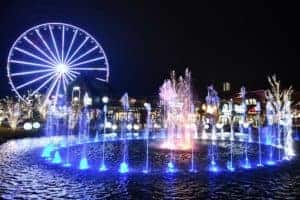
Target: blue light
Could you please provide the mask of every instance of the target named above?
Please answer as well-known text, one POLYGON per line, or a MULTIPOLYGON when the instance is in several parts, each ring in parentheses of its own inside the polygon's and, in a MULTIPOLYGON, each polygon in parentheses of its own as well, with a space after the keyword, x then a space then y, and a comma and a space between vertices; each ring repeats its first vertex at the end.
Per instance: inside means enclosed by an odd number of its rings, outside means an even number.
POLYGON ((71 165, 71 163, 66 163, 62 166, 66 167, 70 167, 71 165))
POLYGON ((209 167, 209 171, 214 172, 218 172, 219 170, 217 166, 215 165, 217 164, 211 164, 209 167))
POLYGON ((107 168, 105 164, 101 164, 100 168, 99 169, 100 172, 107 171, 107 168))
POLYGON ((129 172, 128 165, 126 162, 122 162, 120 165, 119 172, 122 173, 128 173, 129 172))
POLYGON ((273 160, 268 160, 266 163, 266 164, 271 166, 276 164, 275 163, 273 160))
POLYGON ((58 151, 56 151, 54 157, 52 161, 52 163, 56 164, 60 164, 62 161, 60 154, 58 151))
POLYGON ((48 146, 44 147, 41 157, 46 158, 50 157, 51 155, 52 150, 53 152, 53 146, 51 145, 46 145, 48 146))
POLYGON ((149 172, 149 171, 145 169, 142 171, 144 174, 148 174, 149 172))
POLYGON ((80 165, 79 169, 81 170, 85 170, 89 168, 89 165, 87 160, 85 157, 80 160, 80 165))
POLYGON ((196 169, 192 168, 188 171, 190 172, 195 173, 198 171, 196 169))
POLYGON ((258 162, 257 167, 263 167, 264 165, 260 163, 259 164, 258 162))
POLYGON ((227 162, 227 169, 232 172, 235 171, 235 167, 234 169, 232 162, 227 162))
POLYGON ((173 173, 174 171, 175 173, 175 167, 173 163, 171 161, 170 163, 169 161, 168 166, 167 172, 173 173))
POLYGON ((272 143, 272 137, 269 135, 267 135, 266 138, 266 145, 271 145, 272 143))
POLYGON ((66 141, 62 141, 60 145, 62 148, 66 147, 67 143, 66 145, 66 141))
POLYGON ((248 159, 245 159, 245 161, 244 165, 241 166, 246 169, 251 169, 251 165, 248 159))

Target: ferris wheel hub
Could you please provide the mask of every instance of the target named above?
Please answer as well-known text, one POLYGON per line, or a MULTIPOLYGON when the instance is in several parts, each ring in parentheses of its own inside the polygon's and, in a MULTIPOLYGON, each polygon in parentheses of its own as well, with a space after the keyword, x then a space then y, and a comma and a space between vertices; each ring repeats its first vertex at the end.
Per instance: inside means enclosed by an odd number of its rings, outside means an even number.
POLYGON ((69 72, 70 68, 69 70, 70 67, 67 65, 63 63, 59 63, 61 64, 56 65, 56 72, 60 74, 67 74, 65 73, 69 72))

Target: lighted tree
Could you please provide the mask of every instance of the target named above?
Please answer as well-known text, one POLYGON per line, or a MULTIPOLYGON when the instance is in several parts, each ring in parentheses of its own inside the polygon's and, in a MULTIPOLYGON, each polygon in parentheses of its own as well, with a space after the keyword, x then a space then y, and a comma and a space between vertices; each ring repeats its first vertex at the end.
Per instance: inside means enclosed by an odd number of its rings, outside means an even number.
MULTIPOLYGON (((291 101, 291 94, 293 93, 292 86, 291 86, 287 89, 282 90, 280 87, 280 81, 276 79, 278 78, 274 75, 270 77, 268 77, 269 84, 271 85, 271 89, 266 90, 265 94, 267 101, 267 116, 268 114, 268 110, 270 111, 268 115, 272 115, 268 117, 272 122, 273 123, 278 125, 283 125, 284 129, 284 141, 283 141, 285 156, 288 158, 295 155, 293 147, 292 130, 292 124, 291 101)), ((278 138, 279 140, 279 145, 281 145, 281 139, 280 130, 278 138)))
POLYGON ((17 127, 17 126, 21 120, 21 119, 20 102, 14 102, 13 99, 9 98, 7 98, 3 101, 5 101, 6 113, 9 125, 14 131, 17 127))

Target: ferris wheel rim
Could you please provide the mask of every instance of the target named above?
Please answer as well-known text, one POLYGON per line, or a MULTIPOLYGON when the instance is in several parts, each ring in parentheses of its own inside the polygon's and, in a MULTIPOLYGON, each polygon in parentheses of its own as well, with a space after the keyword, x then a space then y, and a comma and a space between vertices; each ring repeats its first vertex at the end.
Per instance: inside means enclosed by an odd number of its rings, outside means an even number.
POLYGON ((10 64, 11 66, 11 59, 14 48, 19 41, 32 31, 37 30, 42 27, 47 26, 56 26, 54 25, 65 27, 63 26, 68 27, 81 32, 90 38, 96 43, 96 45, 100 50, 100 51, 103 55, 105 62, 105 70, 102 70, 106 72, 105 79, 96 78, 96 80, 98 80, 104 82, 109 82, 109 78, 110 70, 109 64, 106 53, 105 52, 102 46, 95 38, 95 37, 83 29, 77 26, 63 22, 47 22, 45 23, 39 24, 32 27, 21 33, 13 43, 10 48, 7 58, 7 65, 6 65, 8 81, 10 86, 12 90, 22 101, 27 102, 17 89, 13 82, 11 75, 10 64))

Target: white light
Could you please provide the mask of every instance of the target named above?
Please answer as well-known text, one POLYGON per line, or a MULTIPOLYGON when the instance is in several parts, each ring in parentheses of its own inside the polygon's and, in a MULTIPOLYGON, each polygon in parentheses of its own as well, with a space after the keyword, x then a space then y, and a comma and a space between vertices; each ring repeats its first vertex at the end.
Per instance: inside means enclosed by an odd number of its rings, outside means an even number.
POLYGON ((133 127, 133 129, 137 131, 138 129, 139 131, 139 125, 138 124, 134 124, 133 127))
POLYGON ((161 126, 159 124, 155 123, 154 126, 154 128, 160 128, 161 126))
POLYGON ((204 127, 205 129, 209 129, 209 125, 207 124, 205 124, 204 127))
POLYGON ((85 93, 83 101, 84 101, 84 104, 85 106, 92 105, 92 97, 91 99, 87 93, 85 93))
POLYGON ((34 122, 32 125, 32 127, 36 129, 40 128, 40 123, 38 122, 34 122))
POLYGON ((128 130, 131 130, 132 128, 132 124, 128 124, 127 127, 128 130))
POLYGON ((223 126, 223 124, 221 123, 216 123, 216 127, 219 129, 221 129, 223 126))
POLYGON ((149 103, 144 103, 144 106, 148 112, 149 111, 151 110, 151 104, 149 103))
POLYGON ((24 129, 27 130, 32 130, 32 124, 30 122, 26 122, 23 126, 24 129))
POLYGON ((113 124, 112 127, 113 130, 115 130, 119 127, 115 124, 113 124))
POLYGON ((61 63, 57 65, 56 64, 56 69, 57 73, 64 74, 68 72, 69 71, 69 67, 66 65, 62 63, 61 63))
POLYGON ((244 128, 248 128, 249 127, 249 123, 248 122, 244 122, 243 124, 244 128))
POLYGON ((106 122, 105 127, 106 128, 112 128, 112 123, 110 122, 106 122))
POLYGON ((110 99, 106 96, 103 96, 102 98, 102 102, 105 104, 107 104, 109 100, 110 99))
POLYGON ((74 85, 73 90, 80 90, 80 87, 79 86, 75 86, 74 85))

